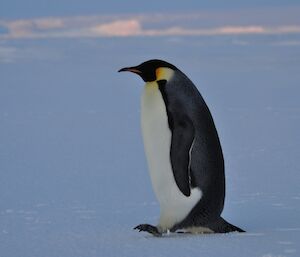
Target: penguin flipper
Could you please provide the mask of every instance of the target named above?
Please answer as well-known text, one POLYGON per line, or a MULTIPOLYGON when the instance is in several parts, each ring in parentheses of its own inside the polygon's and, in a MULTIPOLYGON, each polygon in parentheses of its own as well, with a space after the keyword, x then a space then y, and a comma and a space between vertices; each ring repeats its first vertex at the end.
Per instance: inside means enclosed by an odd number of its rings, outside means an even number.
POLYGON ((221 217, 220 218, 213 222, 209 223, 207 227, 208 227, 216 233, 221 233, 238 232, 245 232, 244 230, 238 227, 231 224, 225 220, 221 217))
POLYGON ((173 172, 176 183, 181 192, 186 196, 190 196, 191 192, 191 185, 190 162, 191 160, 190 153, 193 143, 195 131, 194 127, 191 120, 186 116, 181 119, 177 120, 175 117, 174 121, 175 125, 174 123, 172 134, 170 156, 172 167, 173 172))

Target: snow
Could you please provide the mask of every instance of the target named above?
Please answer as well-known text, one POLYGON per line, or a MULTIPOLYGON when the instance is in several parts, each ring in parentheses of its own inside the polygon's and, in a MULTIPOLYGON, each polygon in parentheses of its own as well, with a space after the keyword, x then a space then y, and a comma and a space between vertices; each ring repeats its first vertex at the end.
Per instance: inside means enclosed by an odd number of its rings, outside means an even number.
POLYGON ((279 44, 281 40, 300 40, 296 38, 264 37, 256 36, 252 38, 203 38, 199 37, 175 38, 138 38, 75 40, 41 40, 7 41, 0 44, 19 50, 12 57, 0 60, 0 255, 4 257, 24 257, 41 256, 45 257, 140 256, 210 256, 252 256, 267 257, 300 256, 300 175, 299 171, 300 115, 299 87, 300 75, 300 46, 279 44), (156 238, 133 230, 134 226, 143 223, 156 224, 159 216, 159 207, 152 191, 143 150, 140 128, 140 98, 143 82, 132 74, 118 74, 117 69, 126 66, 134 65, 151 58, 166 59, 181 68, 197 85, 213 114, 223 147, 226 165, 227 193, 223 217, 248 232, 243 234, 234 233, 223 235, 193 235, 171 234, 162 238, 156 238), (249 40, 248 44, 235 44, 241 40, 249 40))

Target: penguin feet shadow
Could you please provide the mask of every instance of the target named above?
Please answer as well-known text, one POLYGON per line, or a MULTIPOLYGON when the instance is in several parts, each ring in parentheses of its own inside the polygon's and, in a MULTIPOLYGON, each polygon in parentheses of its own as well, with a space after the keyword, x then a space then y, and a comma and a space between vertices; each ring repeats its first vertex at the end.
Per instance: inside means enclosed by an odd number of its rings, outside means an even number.
MULTIPOLYGON (((167 231, 169 231, 174 233, 183 234, 212 234, 210 233, 217 234, 222 233, 241 232, 245 232, 244 230, 238 227, 231 224, 225 220, 221 217, 215 221, 205 225, 206 226, 192 226, 184 228, 182 228, 174 227, 167 231)), ((137 226, 133 229, 140 231, 138 232, 147 232, 152 235, 156 237, 162 237, 164 233, 169 233, 167 232, 163 232, 158 229, 159 228, 152 225, 146 224, 141 224, 137 226)))
POLYGON ((139 225, 134 228, 135 230, 139 230, 139 232, 143 232, 141 231, 147 232, 151 234, 156 237, 161 237, 163 233, 159 232, 158 228, 152 225, 146 224, 141 224, 139 225))

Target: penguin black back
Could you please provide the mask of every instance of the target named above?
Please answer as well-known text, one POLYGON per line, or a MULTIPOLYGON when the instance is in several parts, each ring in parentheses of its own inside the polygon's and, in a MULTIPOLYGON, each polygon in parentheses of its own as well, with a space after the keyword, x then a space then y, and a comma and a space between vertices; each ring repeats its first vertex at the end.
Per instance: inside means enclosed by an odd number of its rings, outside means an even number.
MULTIPOLYGON (((164 85, 161 84, 159 88, 162 93, 165 102, 168 115, 169 127, 173 132, 175 127, 182 127, 182 134, 190 133, 189 137, 194 139, 193 148, 191 154, 190 173, 192 186, 199 186, 202 190, 204 198, 207 193, 218 196, 213 201, 213 205, 218 205, 219 213, 223 208, 225 190, 224 167, 224 161, 219 138, 212 116, 203 98, 195 86, 184 73, 178 70, 169 82, 164 82, 164 85)), ((177 150, 182 147, 182 140, 178 142, 175 141, 171 146, 171 153, 176 151, 178 156, 182 154, 177 150)), ((174 162, 180 162, 180 158, 174 153, 174 162)), ((182 135, 171 138, 180 140, 182 135)), ((214 211, 217 208, 213 207, 214 211)))

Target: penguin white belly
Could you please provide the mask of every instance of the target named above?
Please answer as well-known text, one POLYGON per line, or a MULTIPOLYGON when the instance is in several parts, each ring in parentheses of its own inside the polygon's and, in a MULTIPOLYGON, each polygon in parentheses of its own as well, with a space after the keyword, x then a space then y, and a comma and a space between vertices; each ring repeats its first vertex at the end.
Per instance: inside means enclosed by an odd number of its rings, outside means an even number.
POLYGON ((188 198, 181 192, 177 186, 173 173, 170 161, 171 131, 168 125, 168 120, 165 103, 163 99, 162 95, 156 82, 149 82, 146 83, 142 97, 141 106, 141 121, 145 152, 147 158, 149 170, 153 188, 160 205, 161 211, 159 225, 158 225, 162 231, 165 231, 171 228, 171 227, 185 218, 200 199, 202 195, 201 190, 197 188, 191 189, 191 194, 188 198))

